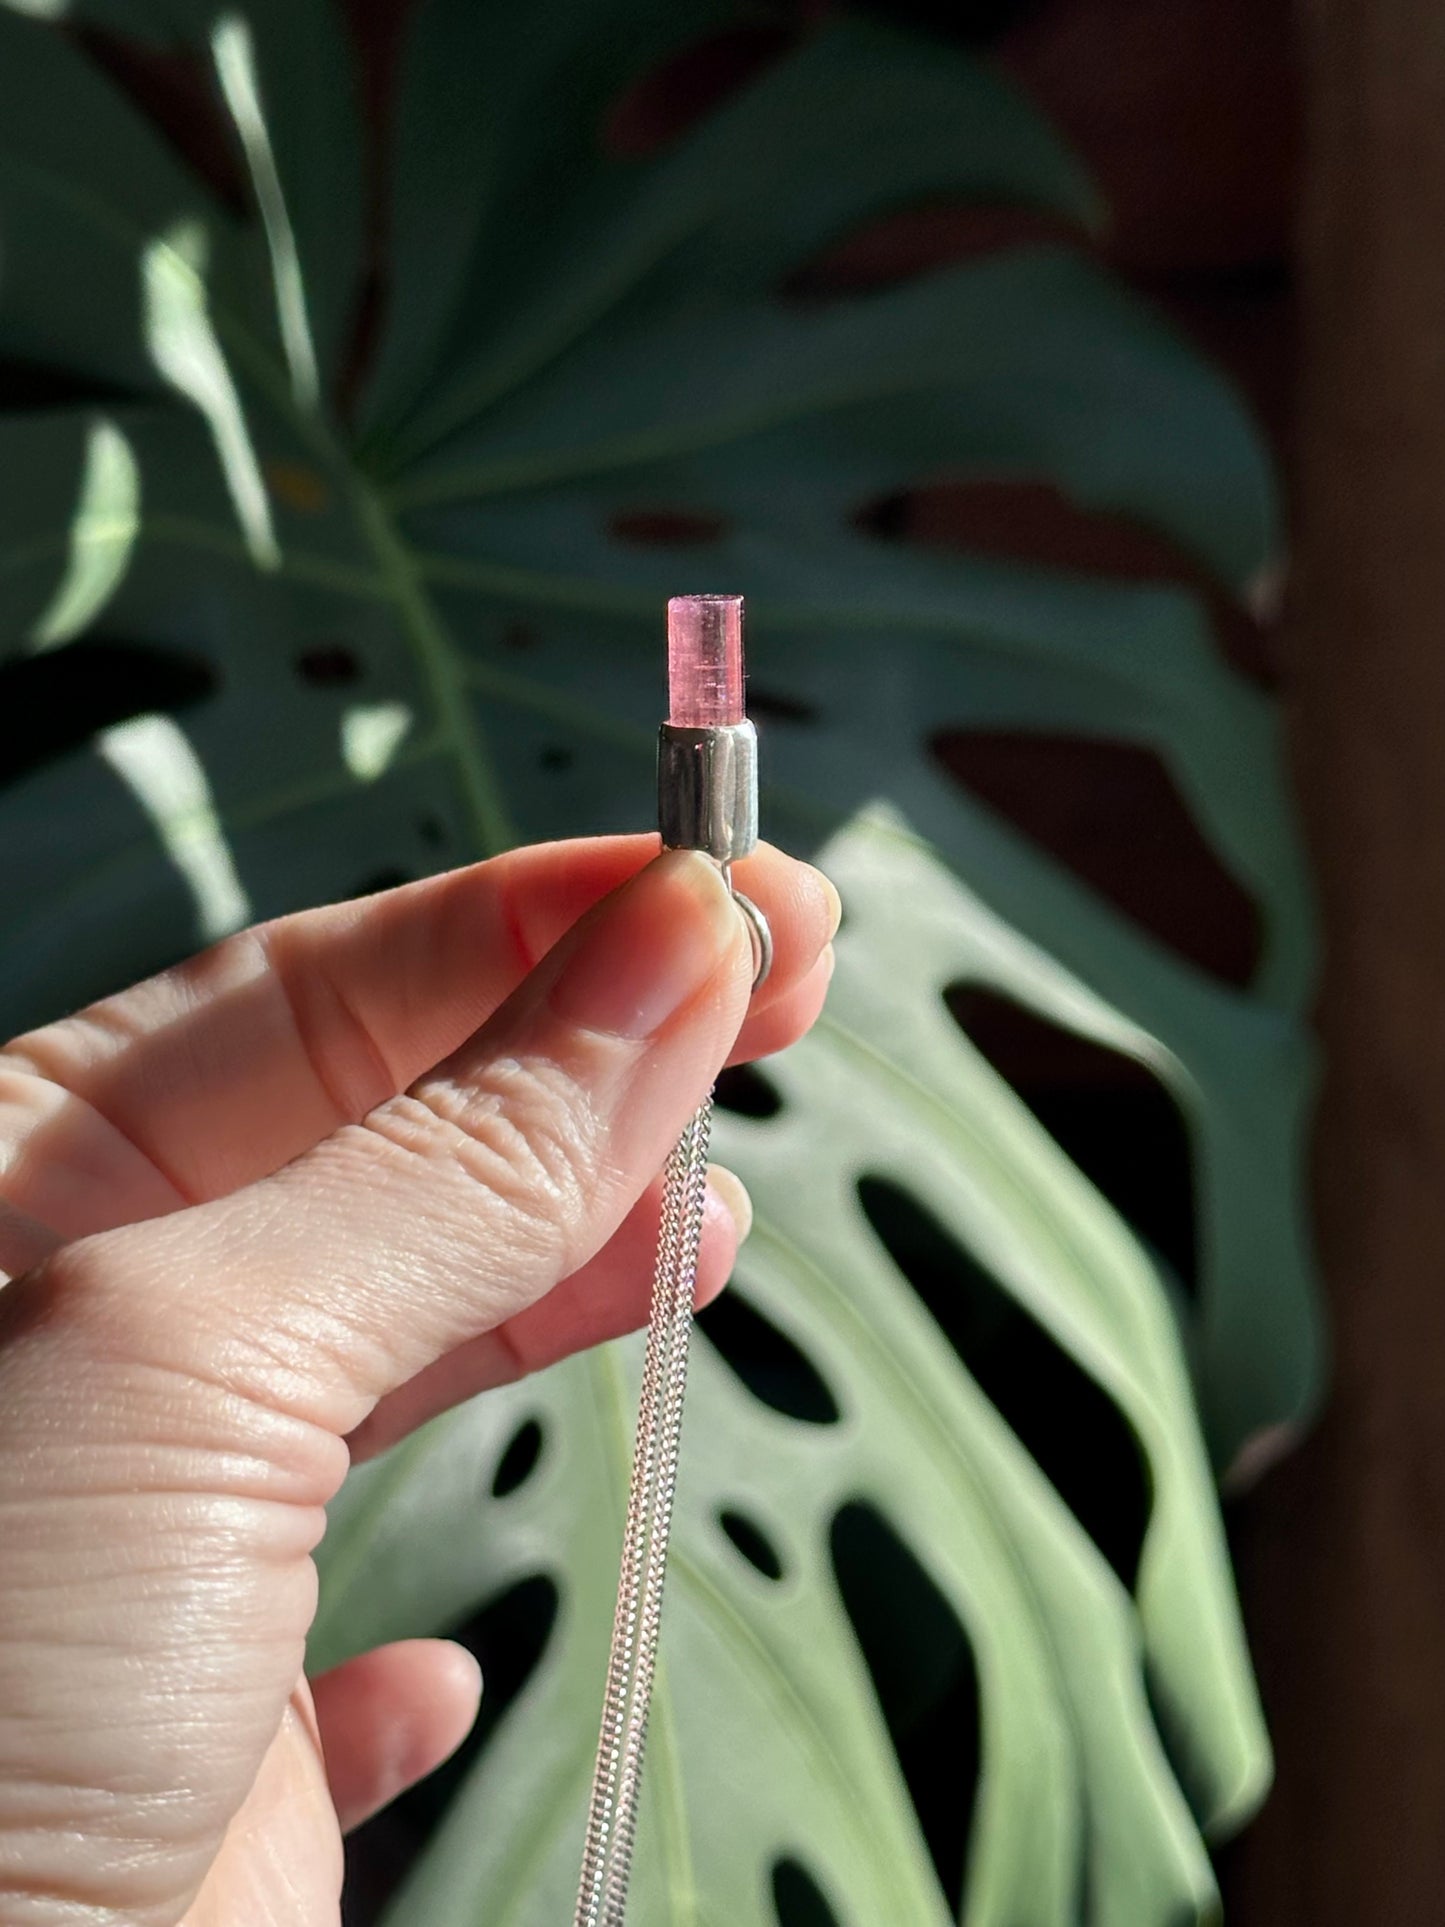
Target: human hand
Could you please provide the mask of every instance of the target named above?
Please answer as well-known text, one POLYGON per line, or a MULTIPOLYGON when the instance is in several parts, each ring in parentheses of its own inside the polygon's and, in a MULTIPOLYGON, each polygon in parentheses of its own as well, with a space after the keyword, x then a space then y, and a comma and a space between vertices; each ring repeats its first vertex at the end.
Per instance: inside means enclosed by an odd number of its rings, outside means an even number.
MULTIPOLYGON (((405 1641, 355 1659, 307 1688, 301 1658, 315 1603, 314 1549, 350 1457, 377 1451, 447 1405, 645 1321, 664 1157, 722 1064, 780 1049, 811 1024, 826 992, 837 899, 819 874, 765 848, 739 867, 740 884, 771 918, 775 969, 750 1006, 751 944, 713 866, 640 837, 549 846, 260 928, 0 1053, 0 1269, 0 1490, 0 1923, 28 1927, 336 1927, 343 1831, 441 1762, 473 1723, 480 1685, 471 1658, 445 1641, 405 1641)), ((724 1173, 710 1189, 698 1295, 722 1288, 748 1213, 741 1187, 724 1173)))

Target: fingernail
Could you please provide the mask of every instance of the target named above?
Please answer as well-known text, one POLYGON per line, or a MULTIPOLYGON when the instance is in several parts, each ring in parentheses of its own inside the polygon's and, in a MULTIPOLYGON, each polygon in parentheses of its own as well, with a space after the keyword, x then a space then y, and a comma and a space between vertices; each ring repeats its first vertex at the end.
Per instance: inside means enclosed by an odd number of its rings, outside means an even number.
POLYGON ((836 937, 841 925, 843 910, 841 897, 835 885, 823 872, 815 869, 814 873, 820 881, 829 909, 829 941, 836 937))
POLYGON ((562 966, 547 995, 551 1008, 564 1019, 588 1029, 632 1039, 649 1037, 703 990, 731 954, 742 955, 746 947, 744 926, 716 864, 699 852, 677 851, 662 855, 585 917, 567 944, 562 966))
POLYGON ((747 1239, 753 1225, 753 1208, 750 1196, 742 1181, 731 1170, 719 1165, 710 1165, 708 1171, 708 1187, 722 1204, 733 1221, 739 1246, 747 1239))

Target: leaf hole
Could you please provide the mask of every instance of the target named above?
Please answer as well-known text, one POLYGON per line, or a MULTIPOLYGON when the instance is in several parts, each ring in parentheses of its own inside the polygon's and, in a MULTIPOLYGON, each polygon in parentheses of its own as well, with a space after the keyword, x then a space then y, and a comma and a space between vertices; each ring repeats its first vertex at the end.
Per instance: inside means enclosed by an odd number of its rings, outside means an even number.
POLYGON ((332 642, 318 645, 307 650, 295 659, 295 671, 302 681, 319 688, 347 687, 359 681, 363 674, 362 663, 355 651, 346 644, 332 642))
POLYGON ((60 648, 0 662, 0 785, 7 784, 50 761, 83 747, 99 732, 147 713, 179 714, 216 693, 221 681, 215 666, 198 655, 141 644, 79 640, 60 648))
POLYGON ((1175 1098, 1153 1071, 1135 1059, 1054 1024, 994 990, 960 982, 945 990, 945 1004, 962 1030, 1073 1161, 1138 1234, 1166 1262, 1189 1298, 1198 1291, 1198 1238, 1193 1159, 1188 1126, 1175 1098))
POLYGON ((443 846, 448 840, 449 831, 446 824, 442 818, 435 814, 428 814, 416 819, 416 832, 421 841, 434 848, 443 846))
POLYGON ((673 548, 702 546, 719 542, 727 532, 729 525, 723 517, 661 509, 631 511, 614 515, 607 525, 613 539, 630 546, 673 548))
POLYGON ((928 745, 933 760, 948 777, 1002 815, 1023 835, 1061 862, 1129 921, 1214 978, 1239 988, 1250 984, 1263 949, 1261 925, 1256 903, 1213 854, 1159 757, 1138 745, 1043 733, 989 732, 955 728, 938 731, 928 745))
POLYGON ((621 159, 641 159, 661 152, 792 49, 800 36, 792 29, 760 23, 722 30, 688 43, 639 76, 618 96, 604 120, 602 136, 603 149, 621 159))
POLYGON ((979 1691, 972 1649, 955 1609, 908 1545, 875 1507, 857 1500, 839 1509, 829 1535, 834 1575, 951 1911, 960 1913, 966 1877, 967 1846, 980 1763, 979 1691))
POLYGON ((572 768, 576 760, 575 750, 563 745, 551 744, 543 747, 538 754, 538 765, 544 772, 556 774, 564 773, 572 768))
POLYGON ((714 1102, 717 1108, 739 1115, 758 1120, 774 1117, 783 1109, 783 1099, 775 1084, 753 1064, 740 1064, 727 1067, 719 1073, 714 1090, 714 1102))
POLYGON ((749 681, 747 702, 749 715, 755 719, 796 725, 815 723, 820 715, 816 705, 774 689, 761 688, 749 681))
POLYGON ((1134 1433, 1109 1395, 943 1226, 915 1197, 890 1179, 866 1175, 858 1181, 858 1199, 874 1231, 980 1387, 1050 1481, 1126 1587, 1132 1589, 1151 1507, 1145 1462, 1134 1433))
POLYGON ((351 898, 358 899, 378 894, 407 884, 415 880, 411 873, 399 866, 379 870, 357 883, 349 893, 351 898))
POLYGON ((817 1883, 799 1861, 788 1856, 774 1863, 771 1879, 773 1904, 778 1927, 839 1927, 838 1917, 825 1898, 817 1883))
POLYGON ((783 1562, 773 1543, 756 1521, 734 1509, 724 1509, 719 1514, 719 1522, 725 1534, 742 1557, 764 1577, 774 1582, 782 1579, 784 1571, 783 1562))
POLYGON ((1033 208, 951 202, 929 202, 876 216, 835 241, 789 275, 779 290, 785 298, 810 302, 849 297, 900 285, 938 269, 1024 247, 1079 242, 1078 230, 1063 218, 1033 208))
POLYGON ((492 1498, 502 1499, 520 1489, 534 1473, 540 1461, 544 1443, 543 1427, 534 1419, 528 1419, 517 1430, 506 1447, 498 1463, 490 1488, 492 1498))
POLYGON ((736 1289, 725 1292, 699 1314, 699 1325, 730 1368, 754 1396, 780 1414, 807 1423, 823 1425, 836 1423, 842 1414, 826 1381, 802 1351, 736 1289))

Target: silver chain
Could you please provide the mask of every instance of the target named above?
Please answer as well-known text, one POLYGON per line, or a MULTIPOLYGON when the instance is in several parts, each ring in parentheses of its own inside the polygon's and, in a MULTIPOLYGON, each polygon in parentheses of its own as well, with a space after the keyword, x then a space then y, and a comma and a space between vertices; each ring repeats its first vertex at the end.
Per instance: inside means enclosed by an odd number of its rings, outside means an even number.
POLYGON ((703 1222, 712 1103, 707 1097, 685 1128, 666 1165, 659 1242, 602 1723, 586 1831, 583 1866, 574 1927, 623 1927, 634 1848, 638 1801, 657 1654, 668 1545, 676 1483, 698 1257, 703 1222))

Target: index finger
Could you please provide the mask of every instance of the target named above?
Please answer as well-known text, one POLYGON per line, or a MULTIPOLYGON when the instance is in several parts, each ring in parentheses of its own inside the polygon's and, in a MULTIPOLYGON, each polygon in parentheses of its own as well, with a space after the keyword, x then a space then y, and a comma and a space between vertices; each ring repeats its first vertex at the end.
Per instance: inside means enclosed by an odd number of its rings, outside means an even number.
MULTIPOLYGON (((85 1011, 20 1039, 0 1056, 0 1157, 5 1201, 67 1240, 220 1196, 267 1175, 410 1084, 486 1021, 532 967, 586 911, 643 867, 658 851, 656 836, 629 836, 537 845, 357 901, 302 912, 229 938, 205 953, 85 1011)), ((776 1048, 776 1027, 767 1024, 806 976, 836 923, 836 896, 818 872, 764 845, 740 867, 742 885, 768 913, 776 941, 773 973, 755 1001, 735 1056, 747 1057, 752 1026, 766 1048, 776 1048)))

